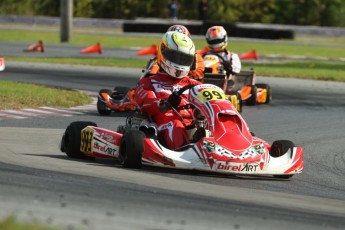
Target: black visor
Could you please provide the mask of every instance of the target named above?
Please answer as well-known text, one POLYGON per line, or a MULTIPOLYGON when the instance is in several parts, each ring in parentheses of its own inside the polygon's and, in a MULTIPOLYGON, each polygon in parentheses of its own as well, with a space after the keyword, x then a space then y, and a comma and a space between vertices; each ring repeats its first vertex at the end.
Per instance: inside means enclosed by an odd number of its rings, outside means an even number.
POLYGON ((225 42, 225 37, 221 39, 209 40, 207 40, 208 44, 212 45, 217 44, 219 44, 225 42))
POLYGON ((166 50, 162 52, 162 55, 169 61, 174 63, 178 65, 187 66, 191 66, 194 60, 194 55, 191 55, 183 53, 178 51, 172 50, 166 50))

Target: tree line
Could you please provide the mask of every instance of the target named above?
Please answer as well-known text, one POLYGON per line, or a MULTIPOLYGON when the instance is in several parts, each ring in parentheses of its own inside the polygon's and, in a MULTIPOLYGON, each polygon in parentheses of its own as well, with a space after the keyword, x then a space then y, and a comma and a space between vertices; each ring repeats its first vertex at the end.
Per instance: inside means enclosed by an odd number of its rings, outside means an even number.
MULTIPOLYGON (((275 24, 304 25, 345 27, 345 0, 208 0, 207 20, 230 22, 264 23, 275 24)), ((74 17, 94 18, 121 19, 133 19, 139 17, 162 18, 169 18, 168 4, 172 1, 170 0, 74 0, 73 5, 74 17)), ((60 14, 60 0, 0 0, 0 15, 50 16, 54 16, 58 17, 60 14)), ((200 0, 176 0, 178 7, 178 19, 184 19, 197 20, 199 15, 198 7, 200 0)))

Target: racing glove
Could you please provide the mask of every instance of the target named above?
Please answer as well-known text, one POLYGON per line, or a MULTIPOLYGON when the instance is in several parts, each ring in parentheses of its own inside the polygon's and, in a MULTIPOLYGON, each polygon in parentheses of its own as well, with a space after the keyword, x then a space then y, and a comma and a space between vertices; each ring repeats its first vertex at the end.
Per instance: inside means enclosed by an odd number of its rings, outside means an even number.
POLYGON ((171 107, 171 105, 166 101, 168 100, 160 100, 158 106, 160 112, 162 113, 166 113, 171 107))
POLYGON ((234 53, 233 53, 231 57, 231 66, 232 72, 237 74, 240 73, 241 69, 241 62, 239 57, 238 54, 234 53))
POLYGON ((178 92, 172 92, 172 94, 168 97, 167 101, 171 106, 175 108, 179 105, 181 101, 181 97, 176 93, 178 92))

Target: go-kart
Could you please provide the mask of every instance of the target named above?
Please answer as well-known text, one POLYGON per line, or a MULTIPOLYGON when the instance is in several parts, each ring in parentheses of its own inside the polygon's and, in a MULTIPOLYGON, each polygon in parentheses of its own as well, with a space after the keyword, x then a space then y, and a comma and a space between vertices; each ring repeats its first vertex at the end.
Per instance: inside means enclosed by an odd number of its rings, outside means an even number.
MULTIPOLYGON (((93 158, 98 157, 119 159, 122 165, 127 168, 141 168, 142 164, 154 166, 203 171, 226 174, 263 175, 267 175, 285 179, 302 172, 304 166, 303 157, 304 148, 295 146, 293 142, 286 140, 277 140, 270 144, 251 133, 247 124, 225 95, 223 90, 217 86, 209 84, 187 85, 176 92, 179 97, 185 90, 188 95, 189 106, 193 109, 193 122, 195 126, 194 134, 192 134, 190 143, 177 149, 169 149, 161 139, 154 124, 147 115, 136 112, 128 117, 125 125, 120 126, 114 131, 98 127, 95 123, 82 121, 72 122, 64 132, 60 145, 60 150, 72 158, 93 158)), ((177 114, 177 109, 171 108, 177 114)))
POLYGON ((223 59, 223 57, 215 53, 206 53, 202 55, 204 60, 205 68, 205 74, 212 74, 214 78, 219 78, 226 79, 225 87, 224 91, 228 94, 231 94, 233 92, 237 92, 240 94, 242 102, 248 105, 264 104, 268 104, 272 99, 272 92, 270 86, 267 84, 262 83, 260 84, 255 84, 255 70, 243 70, 238 74, 233 74, 231 67, 228 62, 223 59))
POLYGON ((135 110, 137 105, 135 99, 135 90, 134 88, 124 87, 116 87, 112 90, 106 89, 101 89, 98 94, 97 106, 97 110, 100 115, 109 115, 113 111, 122 111, 120 112, 129 111, 133 111, 135 110))

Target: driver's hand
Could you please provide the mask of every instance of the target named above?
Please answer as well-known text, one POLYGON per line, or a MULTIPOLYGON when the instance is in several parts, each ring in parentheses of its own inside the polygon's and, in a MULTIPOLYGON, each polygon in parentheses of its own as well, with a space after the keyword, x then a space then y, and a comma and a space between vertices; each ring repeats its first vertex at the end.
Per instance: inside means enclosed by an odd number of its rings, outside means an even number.
POLYGON ((161 113, 165 113, 171 108, 170 104, 166 101, 168 100, 160 100, 158 106, 161 113))
POLYGON ((168 97, 167 101, 171 106, 175 108, 179 105, 181 101, 181 97, 176 93, 178 92, 174 92, 168 97))

